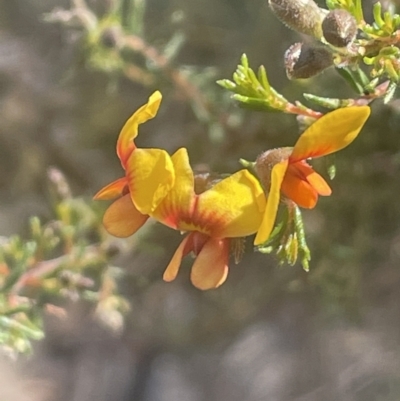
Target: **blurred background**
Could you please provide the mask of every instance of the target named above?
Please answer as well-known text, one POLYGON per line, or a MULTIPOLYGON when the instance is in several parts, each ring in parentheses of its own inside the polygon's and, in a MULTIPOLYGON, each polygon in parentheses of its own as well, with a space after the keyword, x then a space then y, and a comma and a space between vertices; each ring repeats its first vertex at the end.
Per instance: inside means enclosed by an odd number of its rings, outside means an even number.
MULTIPOLYGON (((399 103, 395 99, 387 106, 376 100, 371 118, 355 143, 336 156, 337 178, 332 182, 333 196, 321 199, 316 209, 304 213, 308 244, 312 252, 310 272, 306 274, 299 265, 279 267, 275 257, 253 253, 249 240, 242 262, 231 267, 227 282, 216 291, 200 292, 191 286, 188 273, 192 262, 188 257, 176 282, 164 283, 161 276, 182 236, 159 225, 150 225, 130 240, 112 240, 119 250, 109 263, 124 269, 117 287, 131 305, 122 323, 114 314, 98 320, 90 303, 71 299, 65 302, 66 316, 45 315, 45 338, 34 345, 33 355, 11 362, 5 358, 0 364, 0 395, 2 400, 103 401, 262 401, 395 401, 400 399, 400 180, 399 103)), ((239 168, 238 158, 253 160, 265 149, 292 145, 300 133, 294 116, 239 109, 214 81, 231 77, 242 54, 246 53, 254 70, 264 63, 272 85, 291 101, 302 100, 302 92, 334 97, 355 96, 340 77, 330 70, 308 81, 287 81, 283 65, 283 53, 294 42, 305 39, 285 27, 272 15, 265 0, 92 0, 71 2, 66 0, 17 0, 0 2, 0 236, 26 233, 29 216, 37 215, 45 222, 54 218, 46 171, 52 166, 63 172, 75 195, 87 202, 102 186, 121 176, 121 167, 115 153, 116 136, 127 118, 158 88, 164 96, 157 118, 140 127, 139 146, 162 147, 171 152, 183 146, 188 148, 193 166, 206 171, 233 172, 239 168)), ((324 173, 325 161, 318 161, 315 167, 324 173)), ((106 205, 96 206, 99 220, 106 205)))

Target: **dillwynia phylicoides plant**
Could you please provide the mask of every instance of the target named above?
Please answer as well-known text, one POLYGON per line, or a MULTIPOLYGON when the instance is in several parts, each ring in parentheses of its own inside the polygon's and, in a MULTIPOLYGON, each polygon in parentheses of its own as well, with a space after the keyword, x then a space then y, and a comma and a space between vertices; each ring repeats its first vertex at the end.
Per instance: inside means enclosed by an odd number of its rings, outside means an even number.
MULTIPOLYGON (((170 38, 161 46, 156 47, 147 41, 144 34, 145 24, 146 1, 128 0, 114 0, 106 2, 106 10, 102 16, 97 16, 85 0, 71 0, 71 7, 67 9, 57 8, 43 17, 46 23, 59 24, 76 36, 76 31, 80 32, 79 39, 86 67, 89 71, 100 71, 108 75, 110 82, 109 88, 115 91, 121 76, 133 82, 144 86, 150 87, 162 82, 172 84, 190 103, 194 112, 198 119, 211 125, 213 120, 211 103, 206 93, 199 90, 198 86, 205 86, 210 80, 211 71, 200 74, 186 67, 185 71, 181 71, 178 66, 174 66, 174 59, 186 41, 185 36, 181 30, 176 28, 170 38), (193 81, 200 81, 199 84, 193 81)), ((182 13, 178 13, 171 17, 172 25, 184 17, 182 13)))
POLYGON ((108 259, 118 250, 115 245, 109 242, 102 228, 95 205, 78 198, 73 197, 69 186, 61 171, 51 167, 48 172, 48 187, 53 209, 53 219, 43 224, 37 216, 30 219, 29 226, 29 235, 24 238, 18 236, 0 237, 0 353, 14 357, 19 353, 31 352, 32 341, 44 338, 43 323, 44 316, 54 316, 62 321, 67 315, 65 305, 66 301, 86 300, 94 306, 94 315, 110 328, 119 331, 122 327, 123 315, 128 309, 128 302, 118 293, 117 282, 122 270, 108 264, 108 259))
MULTIPOLYGON (((306 243, 301 208, 315 208, 319 196, 331 195, 330 185, 307 163, 312 158, 327 156, 346 147, 357 137, 370 113, 369 102, 381 97, 387 102, 393 97, 400 75, 398 46, 400 17, 389 10, 382 13, 380 2, 373 5, 373 22, 364 21, 361 0, 329 0, 325 9, 308 0, 270 0, 269 5, 274 14, 289 27, 311 38, 307 43, 295 43, 285 52, 284 61, 288 79, 307 79, 327 68, 335 69, 356 92, 352 99, 335 99, 303 94, 310 107, 299 101, 291 102, 270 85, 263 65, 255 74, 244 54, 232 80, 219 80, 219 85, 233 93, 232 99, 241 106, 256 110, 294 114, 305 129, 293 146, 267 150, 256 156, 254 161, 240 160, 243 168, 230 175, 195 174, 191 169, 187 149, 181 148, 171 155, 164 150, 137 148, 134 142, 140 125, 155 116, 161 103, 161 92, 155 91, 147 103, 132 115, 123 128, 117 142, 117 153, 124 171, 123 176, 98 192, 95 199, 115 199, 105 212, 103 222, 108 232, 117 237, 127 237, 135 233, 150 217, 167 226, 184 233, 183 239, 165 270, 164 279, 169 282, 177 276, 182 259, 190 253, 195 255, 190 280, 199 289, 212 289, 222 284, 227 277, 230 254, 237 263, 243 254, 244 238, 251 236, 257 251, 275 254, 279 262, 293 264, 299 259, 304 269, 308 270, 311 256, 306 243), (325 108, 325 112, 315 110, 312 105, 325 108)), ((41 317, 44 310, 52 314, 61 315, 65 313, 59 298, 86 299, 96 303, 96 312, 118 330, 121 323, 120 315, 128 308, 126 301, 118 294, 116 282, 120 270, 107 264, 114 251, 101 229, 93 211, 95 207, 71 196, 68 186, 60 171, 50 170, 50 179, 57 195, 55 202, 55 219, 42 225, 36 217, 31 220, 31 236, 27 241, 17 237, 2 240, 0 244, 0 344, 12 353, 30 350, 30 340, 43 337, 41 317)), ((89 12, 84 1, 75 0, 72 12, 60 12, 51 16, 68 24, 77 23, 85 28, 88 48, 93 61, 105 59, 94 50, 93 41, 104 40, 109 68, 139 80, 146 76, 146 71, 136 69, 120 57, 121 51, 130 46, 151 58, 156 53, 140 41, 140 36, 108 28, 114 20, 99 21, 89 12)), ((328 176, 334 178, 335 168, 330 157, 328 176)))
MULTIPOLYGON (((256 240, 258 251, 268 253, 275 252, 280 262, 294 263, 299 256, 304 269, 309 269, 310 252, 306 244, 303 224, 299 207, 314 208, 318 195, 330 195, 330 188, 323 180, 309 169, 305 159, 327 155, 342 148, 334 145, 337 135, 341 129, 348 132, 348 144, 368 116, 367 105, 381 96, 386 104, 391 100, 399 83, 400 65, 400 17, 390 9, 382 13, 382 5, 378 2, 373 5, 373 22, 365 22, 361 0, 328 0, 325 8, 321 8, 312 0, 269 0, 270 9, 288 27, 311 38, 307 43, 298 42, 290 46, 284 54, 284 63, 288 79, 292 80, 310 78, 328 68, 333 68, 340 74, 356 93, 355 97, 346 99, 330 98, 304 93, 304 97, 308 102, 334 111, 325 116, 299 101, 289 102, 270 85, 264 66, 259 67, 257 75, 250 67, 247 57, 243 55, 232 80, 222 80, 218 82, 224 88, 234 93, 233 97, 241 106, 259 110, 295 114, 301 126, 310 126, 300 137, 294 147, 269 150, 257 158, 256 162, 241 161, 243 165, 253 170, 260 180, 267 197, 267 208, 273 208, 270 216, 275 215, 278 207, 278 187, 281 191, 282 212, 274 229, 272 218, 261 242, 256 240)), ((328 158, 328 173, 332 180, 336 172, 333 158, 328 158)), ((260 228, 266 228, 264 220, 260 228)))
MULTIPOLYGON (((332 66, 358 93, 351 99, 334 99, 304 94, 307 101, 334 111, 322 113, 297 101, 293 103, 287 100, 270 85, 264 66, 260 67, 257 74, 251 69, 244 54, 232 80, 222 80, 217 83, 235 94, 231 97, 241 105, 252 109, 294 114, 306 128, 293 147, 284 147, 265 151, 253 161, 240 160, 244 168, 227 177, 213 178, 194 174, 191 169, 186 149, 182 148, 171 156, 161 149, 138 149, 132 140, 138 135, 138 125, 155 116, 161 101, 161 93, 155 92, 146 104, 133 115, 121 131, 117 145, 117 152, 125 172, 124 177, 107 186, 96 195, 96 199, 118 198, 107 211, 104 217, 104 225, 110 233, 122 237, 132 235, 150 217, 174 229, 187 233, 163 274, 168 282, 176 278, 182 258, 192 251, 196 257, 191 272, 191 282, 200 289, 217 288, 227 278, 229 253, 234 253, 236 262, 240 259, 244 237, 255 234, 254 245, 256 250, 265 253, 275 253, 280 263, 294 264, 299 258, 304 269, 308 270, 311 257, 306 241, 300 208, 315 208, 319 196, 331 196, 330 185, 309 165, 308 160, 329 155, 346 147, 356 138, 370 114, 369 102, 381 96, 388 102, 393 95, 399 81, 398 46, 400 17, 388 11, 382 14, 380 3, 373 5, 374 22, 370 25, 364 20, 361 0, 330 0, 325 10, 311 0, 269 0, 270 9, 289 27, 313 38, 313 43, 294 43, 283 56, 288 79, 306 79, 332 66)), ((332 180, 336 172, 332 159, 327 172, 332 180)))

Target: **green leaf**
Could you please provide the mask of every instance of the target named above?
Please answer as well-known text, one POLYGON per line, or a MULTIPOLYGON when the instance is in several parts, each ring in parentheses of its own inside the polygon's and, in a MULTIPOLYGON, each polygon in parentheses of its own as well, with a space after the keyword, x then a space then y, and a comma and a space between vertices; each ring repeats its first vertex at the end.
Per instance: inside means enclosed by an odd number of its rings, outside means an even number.
POLYGON ((349 68, 347 67, 341 68, 336 66, 336 70, 346 81, 353 89, 353 90, 359 94, 363 94, 365 85, 366 85, 370 82, 369 81, 364 83, 363 75, 360 73, 356 73, 349 68))
POLYGON ((266 91, 269 95, 270 93, 270 85, 267 76, 266 70, 264 66, 262 64, 259 68, 258 73, 258 78, 262 86, 266 91))
POLYGON ((357 23, 359 23, 364 20, 363 12, 362 7, 362 0, 355 0, 355 7, 354 14, 353 14, 356 19, 357 23))
POLYGON ((240 106, 260 111, 263 111, 276 112, 280 110, 271 106, 270 105, 267 100, 252 98, 245 96, 237 94, 236 94, 231 97, 235 100, 238 101, 240 106))
POLYGON ((383 99, 384 103, 386 104, 391 101, 394 95, 398 85, 397 84, 396 82, 391 82, 389 85, 389 86, 383 99))
POLYGON ((256 74, 249 66, 247 57, 244 53, 241 58, 241 64, 238 65, 236 70, 233 74, 233 81, 225 79, 217 82, 220 86, 236 94, 232 97, 241 104, 241 106, 256 110, 269 111, 281 111, 285 112, 289 103, 286 99, 273 88, 270 86, 264 66, 260 66, 256 74))
POLYGON ((279 222, 275 227, 268 240, 261 246, 256 249, 262 253, 270 253, 275 252, 276 255, 280 264, 288 263, 290 265, 294 265, 299 257, 304 270, 309 271, 309 261, 311 258, 310 251, 306 243, 304 228, 300 209, 293 203, 285 206, 283 213, 280 217, 279 222))
POLYGON ((216 83, 222 87, 230 91, 234 91, 237 87, 237 85, 233 82, 227 79, 221 79, 223 80, 218 80, 216 83))
POLYGON ((298 237, 299 252, 301 256, 301 263, 305 271, 309 272, 309 262, 311 259, 311 254, 306 242, 304 227, 301 212, 298 206, 296 204, 294 207, 294 221, 296 233, 298 237))
POLYGON ((247 55, 244 53, 241 57, 241 62, 242 66, 246 68, 246 69, 250 67, 249 66, 247 55))
POLYGON ((344 101, 340 99, 329 98, 321 97, 306 93, 302 95, 309 101, 320 106, 331 109, 336 109, 340 107, 342 107, 344 101))
POLYGON ((383 28, 385 25, 385 21, 382 19, 381 14, 382 8, 380 2, 376 2, 373 7, 373 12, 374 20, 377 25, 379 28, 383 28))

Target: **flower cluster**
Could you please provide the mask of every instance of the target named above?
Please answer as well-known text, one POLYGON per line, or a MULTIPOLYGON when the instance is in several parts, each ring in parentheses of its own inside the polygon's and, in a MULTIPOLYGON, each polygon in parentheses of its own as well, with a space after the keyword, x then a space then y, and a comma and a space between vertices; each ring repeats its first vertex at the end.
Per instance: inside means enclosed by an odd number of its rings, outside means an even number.
POLYGON ((280 200, 285 204, 293 204, 312 209, 317 203, 318 195, 326 196, 331 194, 331 189, 322 177, 307 163, 307 159, 328 155, 349 145, 357 136, 370 113, 369 106, 349 107, 336 110, 320 118, 303 133, 293 148, 279 148, 262 153, 253 164, 253 173, 245 168, 222 179, 212 179, 204 175, 197 175, 191 170, 187 150, 181 147, 172 156, 162 149, 138 148, 134 141, 138 134, 139 125, 156 116, 161 100, 161 94, 157 91, 150 97, 148 102, 133 114, 122 129, 117 142, 117 153, 126 175, 102 189, 95 195, 95 199, 116 199, 104 213, 104 226, 109 233, 118 237, 126 237, 135 233, 150 217, 171 228, 187 233, 164 272, 164 280, 173 281, 177 275, 183 258, 192 252, 196 257, 191 270, 191 280, 194 286, 203 290, 216 288, 226 281, 230 251, 245 237, 256 233, 254 244, 259 247, 268 240, 274 227, 280 200))

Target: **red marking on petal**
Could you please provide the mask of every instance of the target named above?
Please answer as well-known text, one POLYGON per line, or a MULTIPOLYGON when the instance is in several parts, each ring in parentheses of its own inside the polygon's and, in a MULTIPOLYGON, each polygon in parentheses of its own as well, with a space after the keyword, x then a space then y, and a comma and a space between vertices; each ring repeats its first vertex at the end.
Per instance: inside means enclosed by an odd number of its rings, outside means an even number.
POLYGON ((192 250, 196 256, 199 255, 205 244, 209 239, 210 237, 207 235, 200 232, 193 232, 192 241, 193 247, 192 245, 192 250))

